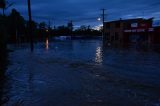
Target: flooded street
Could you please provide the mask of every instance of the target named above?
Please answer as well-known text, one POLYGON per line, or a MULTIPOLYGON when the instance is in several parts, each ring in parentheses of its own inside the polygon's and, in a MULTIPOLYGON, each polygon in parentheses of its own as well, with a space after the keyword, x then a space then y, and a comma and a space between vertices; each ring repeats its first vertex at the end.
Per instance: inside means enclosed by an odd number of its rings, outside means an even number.
POLYGON ((31 53, 28 45, 24 45, 19 47, 11 45, 10 48, 15 51, 10 53, 9 60, 10 60, 10 64, 7 71, 7 77, 8 79, 4 87, 6 91, 4 97, 6 97, 10 100, 3 106, 21 105, 19 106, 120 106, 160 106, 160 53, 152 51, 147 51, 137 50, 130 48, 126 49, 112 48, 103 48, 101 40, 97 39, 98 40, 59 40, 47 41, 43 43, 37 43, 35 46, 35 51, 31 53))

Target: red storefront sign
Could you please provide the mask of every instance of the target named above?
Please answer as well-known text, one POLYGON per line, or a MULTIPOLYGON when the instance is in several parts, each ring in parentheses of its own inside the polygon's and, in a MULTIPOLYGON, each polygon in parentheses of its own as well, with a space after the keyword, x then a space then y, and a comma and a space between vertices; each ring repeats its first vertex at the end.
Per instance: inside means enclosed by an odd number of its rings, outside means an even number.
POLYGON ((151 32, 155 31, 154 27, 153 29, 151 23, 152 22, 146 21, 144 22, 136 22, 138 23, 134 22, 136 23, 131 23, 130 27, 127 28, 123 31, 126 33, 132 33, 130 32, 134 33, 138 33, 151 32))
POLYGON ((154 28, 149 28, 145 29, 143 28, 140 28, 136 29, 128 29, 124 30, 125 33, 129 33, 133 32, 134 33, 147 32, 153 32, 154 30, 154 28))

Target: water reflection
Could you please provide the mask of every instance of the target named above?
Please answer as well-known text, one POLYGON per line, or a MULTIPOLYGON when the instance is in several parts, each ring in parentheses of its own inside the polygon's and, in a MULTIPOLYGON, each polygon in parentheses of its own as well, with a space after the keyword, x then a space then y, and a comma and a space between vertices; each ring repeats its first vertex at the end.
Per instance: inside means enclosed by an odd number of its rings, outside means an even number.
POLYGON ((102 48, 103 47, 97 47, 96 49, 96 53, 95 62, 99 64, 101 64, 103 61, 102 48))
POLYGON ((50 49, 49 48, 49 43, 48 38, 46 38, 45 45, 46 50, 50 49))
MULTIPOLYGON (((74 103, 78 101, 83 102, 82 98, 86 98, 86 94, 92 95, 87 97, 88 100, 91 100, 95 98, 108 98, 103 94, 108 94, 108 92, 115 92, 113 98, 114 100, 117 94, 118 97, 123 97, 122 86, 127 89, 127 92, 124 93, 124 99, 131 101, 127 98, 130 93, 128 89, 130 86, 129 79, 137 81, 142 81, 154 84, 159 84, 160 80, 159 78, 160 74, 159 70, 160 68, 159 63, 160 65, 160 55, 153 52, 148 53, 144 52, 140 52, 135 50, 114 48, 109 47, 104 49, 100 40, 63 40, 65 41, 55 40, 53 42, 47 38, 44 43, 40 43, 35 49, 45 51, 43 52, 35 52, 30 54, 25 50, 21 48, 23 50, 15 50, 11 55, 11 61, 13 65, 8 67, 9 71, 12 75, 11 82, 12 89, 4 88, 10 91, 6 93, 9 95, 10 99, 9 103, 11 104, 15 101, 23 100, 25 102, 23 104, 27 106, 28 104, 33 105, 42 105, 44 106, 58 103, 63 106, 71 97, 71 103, 74 103), (108 89, 108 84, 112 83, 110 89, 108 89), (122 83, 124 79, 126 79, 126 83, 122 83), (125 77, 121 81, 121 76, 125 77), (65 102, 61 104, 62 99, 65 102), (81 92, 77 94, 77 90, 81 92), (47 54, 45 53, 48 48, 47 54), (91 83, 94 81, 96 83, 91 83)), ((133 101, 135 98, 133 96, 133 101)), ((138 92, 141 90, 137 90, 138 92)))

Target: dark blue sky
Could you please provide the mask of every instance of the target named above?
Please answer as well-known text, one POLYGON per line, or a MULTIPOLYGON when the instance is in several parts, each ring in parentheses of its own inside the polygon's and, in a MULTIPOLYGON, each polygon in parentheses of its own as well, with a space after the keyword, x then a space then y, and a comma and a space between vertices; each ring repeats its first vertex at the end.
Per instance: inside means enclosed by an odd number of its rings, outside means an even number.
MULTIPOLYGON (((100 9, 104 8, 108 11, 105 12, 109 15, 106 16, 106 20, 116 20, 121 18, 123 19, 130 18, 143 17, 147 18, 154 17, 158 20, 160 19, 160 0, 31 0, 32 4, 32 11, 33 19, 39 21, 43 21, 47 22, 50 19, 53 25, 53 23, 59 25, 66 24, 68 20, 73 20, 74 24, 78 26, 78 25, 89 24, 93 26, 97 25, 101 23, 96 20, 101 15, 101 11, 100 9)), ((20 11, 23 16, 27 18, 27 0, 7 0, 10 2, 14 2, 14 6, 13 7, 20 11)))

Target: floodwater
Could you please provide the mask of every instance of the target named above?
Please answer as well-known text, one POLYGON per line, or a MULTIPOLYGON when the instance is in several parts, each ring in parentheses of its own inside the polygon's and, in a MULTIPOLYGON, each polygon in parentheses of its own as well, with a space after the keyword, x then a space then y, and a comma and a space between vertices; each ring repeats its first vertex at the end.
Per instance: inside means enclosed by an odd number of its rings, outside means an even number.
POLYGON ((11 52, 9 57, 10 63, 6 74, 8 78, 4 88, 6 92, 3 98, 7 98, 8 102, 3 105, 6 106, 10 106, 14 105, 23 106, 120 106, 160 106, 160 54, 153 51, 149 51, 137 50, 134 48, 127 48, 123 49, 117 48, 106 48, 102 47, 102 43, 100 39, 90 40, 48 40, 47 38, 46 42, 39 43, 35 44, 35 49, 33 53, 30 52, 29 45, 26 44, 19 46, 10 45, 9 48, 15 50, 11 52))

